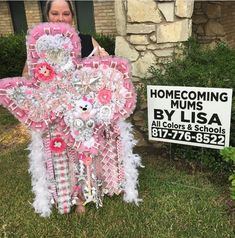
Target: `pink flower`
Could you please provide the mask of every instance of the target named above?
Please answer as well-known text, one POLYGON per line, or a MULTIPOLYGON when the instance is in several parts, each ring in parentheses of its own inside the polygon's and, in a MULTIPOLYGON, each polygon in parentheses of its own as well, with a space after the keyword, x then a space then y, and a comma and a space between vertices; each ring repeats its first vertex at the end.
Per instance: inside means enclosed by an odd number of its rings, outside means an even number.
POLYGON ((60 154, 61 153, 65 150, 66 146, 65 142, 64 141, 61 137, 57 136, 59 137, 52 138, 50 142, 50 149, 52 152, 60 154))
POLYGON ((86 154, 80 153, 78 156, 79 160, 82 160, 86 166, 88 166, 92 164, 92 158, 89 156, 84 155, 86 154))
POLYGON ((64 74, 63 72, 60 72, 56 74, 61 78, 65 75, 64 74))
POLYGON ((53 67, 47 63, 41 63, 39 64, 38 64, 34 70, 35 76, 38 80, 48 82, 48 81, 52 81, 54 79, 55 75, 55 73, 53 67))
POLYGON ((56 87, 52 87, 48 89, 50 90, 49 91, 52 93, 56 93, 57 90, 56 87))
POLYGON ((72 110, 73 109, 73 105, 71 104, 67 104, 67 106, 68 110, 72 110))
POLYGON ((74 134, 77 136, 81 133, 77 130, 74 130, 74 134))
POLYGON ((43 52, 39 54, 40 58, 46 58, 46 54, 47 53, 43 52))
POLYGON ((112 93, 110 90, 106 89, 101 89, 98 93, 98 99, 101 104, 107 104, 111 101, 112 93))
POLYGON ((73 188, 73 191, 78 193, 81 189, 81 186, 77 185, 76 184, 73 188))
POLYGON ((63 43, 65 44, 63 44, 64 49, 68 49, 68 44, 63 43))
POLYGON ((26 95, 32 95, 33 91, 31 89, 27 89, 25 92, 26 95))

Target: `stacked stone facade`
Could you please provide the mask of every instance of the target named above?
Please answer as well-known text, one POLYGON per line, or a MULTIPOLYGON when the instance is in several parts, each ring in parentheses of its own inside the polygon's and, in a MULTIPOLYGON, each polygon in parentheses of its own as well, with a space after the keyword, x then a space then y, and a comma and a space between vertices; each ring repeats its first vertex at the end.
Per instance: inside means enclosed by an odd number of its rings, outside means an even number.
MULTIPOLYGON (((178 45, 187 40, 191 36, 192 30, 192 17, 194 4, 194 0, 169 0, 165 1, 147 0, 115 0, 115 6, 117 33, 115 51, 116 55, 128 58, 130 61, 132 68, 132 74, 133 78, 137 83, 141 82, 141 78, 145 77, 148 73, 148 70, 151 65, 155 65, 155 67, 160 67, 167 62, 171 61, 174 53, 177 53, 178 49, 178 45)), ((145 122, 146 105, 141 105, 141 110, 136 111, 132 118, 135 126, 135 135, 139 142, 138 146, 144 146, 148 144, 142 135, 145 122)))
POLYGON ((116 55, 122 56, 128 58, 132 64, 132 73, 136 81, 138 81, 138 79, 145 76, 149 67, 153 64, 161 66, 163 64, 171 60, 173 54, 176 50, 177 46, 180 42, 186 41, 191 35, 192 27, 192 17, 194 2, 193 0, 170 0, 166 1, 144 0, 117 0, 115 3, 117 30, 118 35, 116 38, 116 55))
MULTIPOLYGON (((132 68, 132 74, 134 79, 137 83, 141 83, 141 78, 147 76, 149 67, 153 65, 160 68, 164 64, 172 60, 174 54, 179 54, 178 46, 189 38, 193 33, 199 40, 203 44, 207 46, 214 46, 217 42, 222 40, 228 42, 230 46, 235 46, 235 2, 219 1, 205 1, 183 0, 115 0, 115 7, 117 31, 116 44, 116 55, 129 58, 132 68)), ((145 122, 146 105, 141 105, 141 108, 132 117, 135 126, 137 138, 139 139, 139 146, 148 145, 142 136, 142 132, 145 122)))
POLYGON ((193 30, 194 34, 199 41, 199 42, 208 46, 208 45, 213 47, 215 43, 221 41, 225 41, 230 47, 235 47, 235 27, 234 23, 235 21, 235 1, 211 1, 209 2, 195 2, 195 8, 193 16, 193 30))
POLYGON ((228 2, 224 2, 221 6, 221 23, 223 27, 225 34, 225 39, 226 41, 229 45, 230 46, 234 48, 235 46, 235 3, 234 1, 230 1, 228 2))

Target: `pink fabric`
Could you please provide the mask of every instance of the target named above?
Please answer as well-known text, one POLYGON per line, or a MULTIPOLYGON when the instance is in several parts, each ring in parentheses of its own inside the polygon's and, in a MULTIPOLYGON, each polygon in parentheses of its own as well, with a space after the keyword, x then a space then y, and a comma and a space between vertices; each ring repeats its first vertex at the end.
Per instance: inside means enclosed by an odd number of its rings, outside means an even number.
POLYGON ((129 61, 123 58, 110 56, 102 58, 96 57, 81 59, 81 44, 77 33, 71 26, 61 23, 44 23, 32 28, 27 38, 28 67, 32 77, 28 80, 22 77, 9 78, 0 80, 0 104, 7 108, 20 121, 33 130, 43 131, 44 147, 49 180, 55 181, 49 184, 60 213, 68 213, 72 205, 71 202, 80 187, 87 202, 94 201, 100 207, 103 192, 110 195, 122 193, 122 185, 125 181, 119 138, 120 133, 117 124, 120 120, 124 120, 133 112, 136 102, 136 94, 131 79, 129 61))

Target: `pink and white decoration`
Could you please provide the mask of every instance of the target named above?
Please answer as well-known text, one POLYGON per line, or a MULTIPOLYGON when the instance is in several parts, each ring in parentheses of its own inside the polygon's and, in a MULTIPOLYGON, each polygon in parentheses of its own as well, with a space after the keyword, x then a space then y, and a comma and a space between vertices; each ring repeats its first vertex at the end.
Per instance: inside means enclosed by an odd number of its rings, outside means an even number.
POLYGON ((81 193, 85 200, 84 205, 89 202, 95 202, 97 207, 102 206, 104 194, 110 195, 124 193, 124 201, 139 203, 137 187, 138 179, 137 167, 140 166, 140 159, 138 155, 131 153, 136 142, 131 133, 131 125, 123 121, 134 111, 136 100, 136 94, 130 78, 130 71, 129 64, 126 59, 110 56, 102 58, 96 57, 81 59, 81 45, 77 32, 69 25, 62 23, 44 23, 32 28, 27 37, 27 59, 30 75, 30 80, 21 77, 9 78, 0 80, 0 104, 9 109, 13 115, 32 130, 32 142, 30 146, 30 172, 32 176, 33 190, 36 196, 34 204, 35 210, 43 216, 49 216, 51 212, 51 203, 55 203, 61 214, 68 213, 73 205, 80 199, 76 194, 81 193))

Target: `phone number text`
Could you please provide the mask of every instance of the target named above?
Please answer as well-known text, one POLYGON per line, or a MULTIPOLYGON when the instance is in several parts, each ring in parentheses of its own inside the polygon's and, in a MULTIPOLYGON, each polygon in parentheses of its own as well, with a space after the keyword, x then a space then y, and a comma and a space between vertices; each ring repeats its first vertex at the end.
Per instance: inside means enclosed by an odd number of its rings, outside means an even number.
POLYGON ((152 138, 160 138, 173 140, 188 141, 186 142, 200 143, 207 144, 224 146, 225 144, 225 135, 217 134, 211 134, 200 132, 187 131, 177 130, 172 129, 160 128, 152 127, 151 130, 151 134, 152 138))

